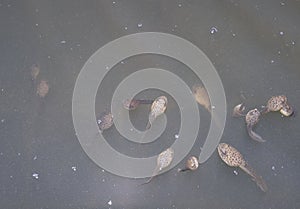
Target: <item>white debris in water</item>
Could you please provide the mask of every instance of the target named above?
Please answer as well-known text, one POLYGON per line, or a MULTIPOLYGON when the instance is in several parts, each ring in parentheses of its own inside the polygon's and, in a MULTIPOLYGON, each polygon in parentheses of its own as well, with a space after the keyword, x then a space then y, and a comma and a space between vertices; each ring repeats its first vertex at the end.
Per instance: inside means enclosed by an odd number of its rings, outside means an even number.
POLYGON ((272 166, 271 168, 274 172, 275 170, 275 166, 272 166))
POLYGON ((285 2, 280 2, 280 5, 283 6, 285 5, 285 2))
POLYGON ((234 37, 237 35, 234 33, 231 35, 234 37))
POLYGON ((141 23, 140 23, 136 25, 138 26, 136 27, 140 28, 144 25, 141 23))
POLYGON ((71 167, 74 172, 77 171, 77 167, 75 166, 73 166, 71 167))
POLYGON ((115 4, 117 2, 114 1, 111 3, 115 4))
POLYGON ((66 42, 67 41, 63 40, 59 42, 62 44, 65 44, 66 42))
POLYGON ((133 131, 133 128, 131 128, 130 131, 133 131))
POLYGON ((282 164, 281 168, 283 169, 284 167, 282 164))
POLYGON ((218 29, 215 27, 213 27, 210 29, 210 33, 213 34, 218 32, 218 29))
POLYGON ((5 121, 5 119, 1 119, 1 123, 4 123, 5 121))
POLYGON ((291 44, 294 45, 295 45, 295 41, 292 41, 291 44))
POLYGON ((127 30, 129 28, 125 26, 124 29, 127 30))
POLYGON ((112 205, 112 201, 110 199, 110 202, 109 200, 107 204, 111 206, 112 205))
POLYGON ((269 61, 272 63, 274 63, 274 60, 269 61))
POLYGON ((279 32, 280 35, 284 35, 284 32, 282 31, 279 32))
POLYGON ((215 109, 216 108, 213 104, 211 107, 211 109, 215 109))
POLYGON ((178 7, 182 7, 182 4, 178 4, 178 7))
POLYGON ((102 182, 105 182, 105 179, 102 179, 102 182))
POLYGON ((179 138, 179 134, 175 134, 174 136, 176 140, 177 139, 179 138))
POLYGON ((36 154, 33 158, 33 160, 37 160, 37 156, 36 154))
POLYGON ((33 173, 32 176, 33 178, 38 179, 39 178, 39 174, 37 173, 33 173))
POLYGON ((102 170, 103 174, 105 171, 103 168, 102 170))
POLYGON ((17 153, 18 156, 21 156, 21 153, 17 153))
POLYGON ((236 175, 238 175, 238 172, 235 170, 232 172, 236 175))
POLYGON ((109 66, 105 66, 105 69, 108 70, 109 68, 109 66))
POLYGON ((97 121, 98 126, 99 125, 100 125, 102 121, 99 119, 97 121))

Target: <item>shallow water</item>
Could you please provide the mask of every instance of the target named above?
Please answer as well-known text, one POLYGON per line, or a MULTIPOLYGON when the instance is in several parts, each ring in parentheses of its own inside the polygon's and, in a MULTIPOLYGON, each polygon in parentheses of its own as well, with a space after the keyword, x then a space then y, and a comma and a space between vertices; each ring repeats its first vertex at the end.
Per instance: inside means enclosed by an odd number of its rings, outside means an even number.
MULTIPOLYGON (((128 2, 112 1, 95 1, 88 4, 84 1, 77 1, 52 2, 29 1, 21 3, 6 1, 0 4, 0 21, 2 28, 0 35, 1 54, 0 59, 0 137, 1 141, 0 150, 0 201, 3 208, 300 208, 299 187, 299 161, 300 135, 298 129, 300 124, 299 113, 294 117, 284 118, 278 113, 271 113, 262 119, 254 130, 268 141, 260 145, 248 137, 243 119, 231 118, 231 109, 241 101, 241 93, 246 99, 246 106, 251 108, 265 104, 270 95, 285 94, 296 110, 300 111, 299 59, 300 51, 299 2, 250 1, 242 3, 238 1, 181 2, 167 1, 132 1, 128 2), (72 95, 76 79, 81 69, 89 57, 103 45, 124 35, 147 31, 156 31, 174 34, 190 41, 200 48, 212 61, 223 83, 227 101, 227 115, 226 126, 221 141, 232 144, 241 152, 252 167, 263 176, 270 190, 264 195, 251 179, 239 169, 229 168, 221 161, 216 152, 194 172, 177 173, 177 168, 184 167, 184 160, 170 171, 156 177, 148 184, 137 188, 146 179, 132 179, 120 177, 110 173, 97 166, 84 152, 75 134, 72 118, 72 95), (50 87, 49 95, 43 99, 36 96, 34 84, 31 79, 30 70, 31 64, 38 64, 41 69, 39 78, 48 80, 50 87)), ((95 111, 100 112, 109 108, 113 91, 124 77, 140 69, 152 67, 163 68, 179 75, 190 87, 196 82, 200 82, 184 64, 167 57, 156 55, 142 55, 132 57, 117 65, 107 74, 96 97, 95 111)), ((113 126, 104 133, 106 140, 117 150, 131 156, 151 156, 170 146, 175 140, 174 135, 179 131, 180 121, 179 108, 174 99, 167 94, 169 102, 166 114, 169 122, 165 131, 158 141, 141 147, 123 139, 113 126)), ((209 127, 209 114, 199 106, 201 119, 200 134, 189 155, 198 155, 203 144, 209 127)), ((130 114, 133 123, 140 131, 146 126, 149 106, 142 106, 130 114)), ((139 93, 138 98, 155 98, 163 93, 155 89, 139 93)))

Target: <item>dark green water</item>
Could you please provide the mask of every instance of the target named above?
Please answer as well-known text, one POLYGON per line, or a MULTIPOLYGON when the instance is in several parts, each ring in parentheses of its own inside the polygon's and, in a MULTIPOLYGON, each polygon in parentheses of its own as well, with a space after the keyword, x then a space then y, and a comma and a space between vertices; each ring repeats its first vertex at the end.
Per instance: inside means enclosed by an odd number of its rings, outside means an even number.
MULTIPOLYGON (((266 139, 267 143, 259 144, 248 138, 243 119, 231 118, 231 109, 241 101, 241 93, 246 97, 246 103, 249 108, 262 105, 273 95, 285 93, 296 110, 300 111, 300 54, 299 1, 250 1, 246 2, 234 1, 109 1, 76 1, 59 2, 45 1, 28 1, 24 2, 0 1, 0 21, 1 25, 0 42, 0 120, 0 202, 2 208, 186 208, 300 208, 299 183, 300 163, 299 165, 300 149, 299 114, 290 118, 282 118, 279 113, 269 114, 260 121, 255 130, 266 139), (130 179, 120 177, 105 171, 94 163, 82 149, 76 136, 72 120, 72 95, 76 79, 83 65, 92 54, 106 43, 122 36, 145 31, 154 31, 174 34, 190 41, 197 46, 210 58, 221 78, 226 94, 228 115, 222 141, 232 144, 242 152, 244 156, 257 172, 263 176, 270 189, 265 195, 260 191, 247 175, 240 170, 228 167, 221 161, 216 152, 196 172, 177 173, 177 168, 184 166, 184 161, 168 172, 153 179, 150 184, 136 187, 146 179, 130 179), (30 76, 30 66, 36 63, 41 67, 39 78, 48 79, 50 86, 50 92, 44 100, 37 97, 30 76), (211 34, 213 26, 218 30, 211 34), (233 174, 235 169, 239 175, 233 174)), ((148 67, 157 67, 166 69, 177 74, 191 86, 196 80, 190 70, 183 64, 167 57, 155 55, 144 55, 131 58, 115 66, 104 81, 97 95, 95 109, 97 113, 109 108, 112 92, 123 77, 137 70, 148 67)), ((134 156, 142 153, 147 156, 159 153, 158 148, 172 144, 180 123, 179 108, 171 98, 166 114, 170 122, 160 140, 136 152, 136 145, 124 140, 113 127, 104 134, 110 144, 126 154, 134 156)), ((201 117, 200 135, 189 155, 198 155, 208 130, 209 114, 199 106, 201 117)), ((136 127, 142 129, 146 124, 147 106, 139 109, 131 114, 131 118, 136 127)), ((145 91, 138 96, 154 98, 162 92, 156 91, 145 91)))

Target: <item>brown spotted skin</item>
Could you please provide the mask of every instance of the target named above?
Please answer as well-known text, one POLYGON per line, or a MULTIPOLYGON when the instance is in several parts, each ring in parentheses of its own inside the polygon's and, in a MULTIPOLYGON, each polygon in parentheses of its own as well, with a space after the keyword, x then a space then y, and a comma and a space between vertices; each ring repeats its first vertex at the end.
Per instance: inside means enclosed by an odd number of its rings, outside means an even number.
POLYGON ((166 109, 167 105, 167 97, 163 96, 159 96, 161 97, 156 98, 153 103, 152 103, 150 112, 149 114, 148 123, 146 127, 146 131, 147 130, 149 129, 156 118, 164 113, 166 109))
POLYGON ((240 152, 236 149, 230 145, 225 143, 220 143, 217 149, 220 157, 228 166, 235 167, 239 167, 249 175, 250 175, 260 189, 264 192, 265 192, 269 189, 268 188, 265 182, 261 176, 257 175, 255 171, 253 169, 244 159, 244 158, 240 152))
POLYGON ((234 167, 238 167, 246 164, 246 162, 243 157, 241 153, 238 150, 231 146, 225 143, 220 143, 218 147, 218 152, 221 159, 228 165, 234 167))
POLYGON ((294 110, 293 109, 290 105, 286 104, 281 108, 280 112, 281 114, 287 117, 292 116, 294 114, 294 110))
POLYGON ((266 107, 263 111, 264 114, 270 112, 275 112, 280 110, 287 102, 287 97, 284 95, 280 95, 276 96, 272 96, 268 101, 266 107))
POLYGON ((261 114, 258 110, 258 109, 255 108, 255 109, 250 110, 246 115, 245 120, 247 125, 249 125, 253 126, 258 123, 259 119, 259 118, 261 114))
POLYGON ((105 112, 101 113, 99 117, 97 119, 97 123, 99 127, 101 133, 105 130, 109 129, 113 124, 113 116, 111 112, 105 112))
POLYGON ((183 169, 179 169, 178 171, 182 172, 190 170, 193 171, 198 169, 199 165, 198 158, 194 156, 192 156, 188 158, 185 164, 185 168, 183 169))
POLYGON ((156 166, 152 175, 148 181, 142 184, 142 185, 147 184, 162 170, 169 166, 171 163, 174 157, 174 150, 171 148, 169 148, 159 154, 157 158, 157 161, 156 166))
POLYGON ((202 106, 209 112, 211 113, 211 105, 210 101, 209 96, 205 87, 199 84, 194 84, 192 88, 192 92, 196 101, 202 106))
POLYGON ((260 142, 265 142, 265 140, 259 135, 253 131, 253 128, 255 124, 257 124, 261 115, 257 108, 250 110, 246 115, 245 119, 247 127, 247 131, 250 137, 254 140, 260 142))
POLYGON ((49 91, 49 87, 50 88, 47 80, 41 80, 37 86, 37 95, 41 98, 47 97, 45 96, 47 95, 49 91))

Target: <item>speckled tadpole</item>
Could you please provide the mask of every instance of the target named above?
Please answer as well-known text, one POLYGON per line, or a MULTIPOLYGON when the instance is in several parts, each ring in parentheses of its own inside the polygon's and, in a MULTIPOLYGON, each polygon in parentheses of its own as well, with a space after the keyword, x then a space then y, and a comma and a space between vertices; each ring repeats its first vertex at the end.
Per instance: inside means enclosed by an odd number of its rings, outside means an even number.
POLYGON ((159 154, 157 158, 157 161, 156 166, 152 175, 148 181, 140 185, 148 184, 160 171, 164 169, 170 165, 174 157, 174 150, 171 148, 169 148, 159 154))
POLYGON ((256 174, 256 173, 244 159, 241 153, 236 149, 230 145, 225 143, 220 143, 218 146, 217 150, 220 157, 228 166, 234 167, 238 167, 240 168, 253 178, 253 179, 261 190, 264 192, 265 192, 269 189, 268 188, 265 182, 262 177, 256 174))

